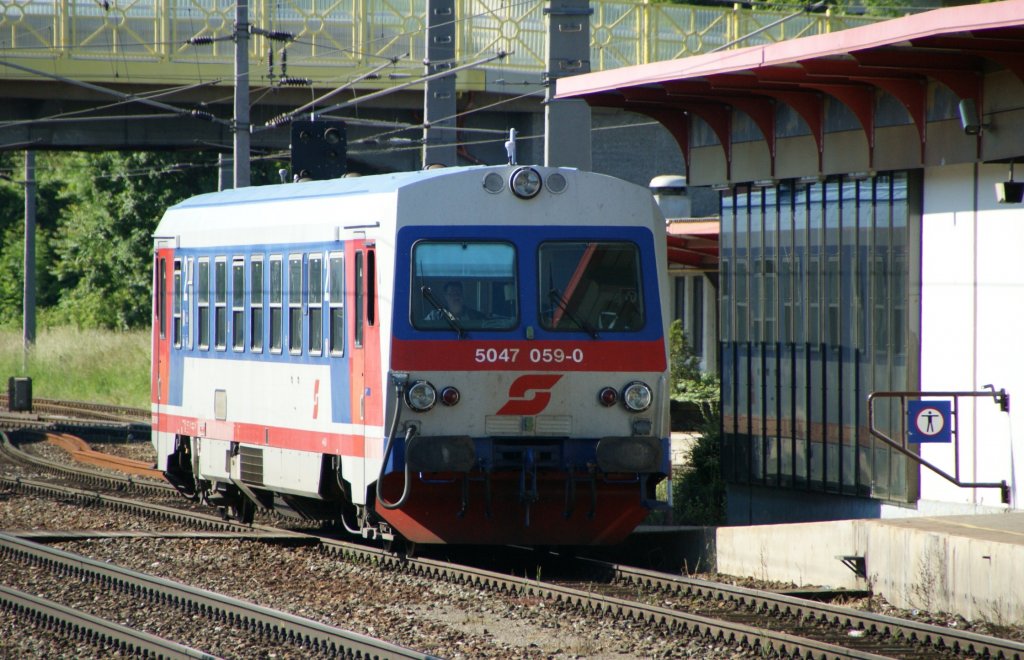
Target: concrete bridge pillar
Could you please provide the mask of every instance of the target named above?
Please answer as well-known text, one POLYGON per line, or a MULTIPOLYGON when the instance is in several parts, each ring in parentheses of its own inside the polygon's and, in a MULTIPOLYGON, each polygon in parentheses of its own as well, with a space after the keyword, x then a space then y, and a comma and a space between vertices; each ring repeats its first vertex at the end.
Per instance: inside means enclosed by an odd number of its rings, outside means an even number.
POLYGON ((590 72, 590 39, 589 18, 592 13, 588 0, 551 0, 545 11, 548 17, 547 49, 548 61, 546 76, 547 89, 545 105, 545 166, 570 166, 588 170, 592 169, 591 141, 591 115, 589 106, 582 100, 554 100, 555 82, 560 77, 590 72))
MULTIPOLYGON (((431 80, 426 83, 424 95, 423 166, 438 164, 448 166, 457 165, 456 96, 456 74, 431 80)), ((455 39, 455 0, 427 0, 427 22, 425 63, 425 75, 429 76, 451 68, 456 58, 455 39)))

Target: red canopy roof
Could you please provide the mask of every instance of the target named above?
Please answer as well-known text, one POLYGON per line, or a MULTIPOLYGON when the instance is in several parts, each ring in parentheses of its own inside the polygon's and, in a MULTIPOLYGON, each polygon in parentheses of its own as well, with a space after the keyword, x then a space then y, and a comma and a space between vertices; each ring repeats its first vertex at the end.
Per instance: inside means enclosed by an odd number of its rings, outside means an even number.
POLYGON ((994 67, 1004 67, 1024 81, 1024 0, 1008 0, 1001 2, 940 9, 834 33, 818 35, 776 43, 558 79, 557 98, 583 98, 595 106, 618 107, 652 116, 665 125, 681 146, 689 170, 689 135, 685 113, 694 113, 712 128, 726 151, 727 168, 731 164, 730 107, 748 114, 766 138, 774 174, 776 136, 774 102, 786 103, 806 121, 817 144, 820 169, 824 137, 823 93, 830 95, 851 108, 867 135, 870 164, 874 145, 875 91, 881 89, 895 97, 907 110, 919 133, 923 155, 926 130, 927 86, 929 79, 942 83, 962 99, 973 99, 981 109, 983 72, 994 67))

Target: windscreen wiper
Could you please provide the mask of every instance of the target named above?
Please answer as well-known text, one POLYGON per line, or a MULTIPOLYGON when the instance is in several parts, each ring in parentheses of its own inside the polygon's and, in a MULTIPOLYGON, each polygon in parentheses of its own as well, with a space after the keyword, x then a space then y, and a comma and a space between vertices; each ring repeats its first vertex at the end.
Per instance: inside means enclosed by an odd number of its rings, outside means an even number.
POLYGON ((561 293, 557 288, 553 287, 548 292, 549 299, 555 304, 580 328, 584 330, 591 335, 594 340, 598 338, 597 330, 575 314, 570 311, 561 293))
POLYGON ((434 295, 432 291, 427 285, 421 286, 421 293, 428 302, 440 315, 457 334, 460 339, 465 337, 466 333, 452 312, 445 307, 434 295))

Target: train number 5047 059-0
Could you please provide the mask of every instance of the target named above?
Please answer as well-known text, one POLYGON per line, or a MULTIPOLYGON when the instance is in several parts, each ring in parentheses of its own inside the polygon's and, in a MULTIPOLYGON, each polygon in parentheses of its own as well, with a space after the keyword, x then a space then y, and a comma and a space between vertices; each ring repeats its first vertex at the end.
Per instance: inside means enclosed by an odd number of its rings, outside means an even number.
MULTIPOLYGON (((561 348, 532 348, 523 355, 533 364, 572 363, 580 364, 584 363, 584 351, 580 348, 569 350, 561 348)), ((499 363, 516 364, 521 351, 517 348, 476 348, 474 358, 477 363, 499 363)))

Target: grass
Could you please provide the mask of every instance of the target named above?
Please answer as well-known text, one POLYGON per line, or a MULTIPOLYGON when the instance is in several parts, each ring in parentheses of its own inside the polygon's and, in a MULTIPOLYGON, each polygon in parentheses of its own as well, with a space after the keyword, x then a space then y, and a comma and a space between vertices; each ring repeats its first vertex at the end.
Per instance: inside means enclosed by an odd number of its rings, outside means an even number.
POLYGON ((150 331, 119 332, 58 327, 39 330, 34 348, 29 352, 27 373, 23 366, 24 361, 21 330, 0 329, 0 376, 5 393, 8 378, 12 376, 31 376, 33 397, 84 401, 149 408, 150 331))

